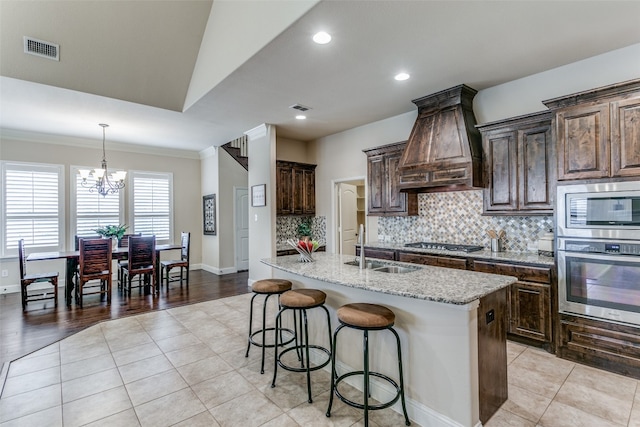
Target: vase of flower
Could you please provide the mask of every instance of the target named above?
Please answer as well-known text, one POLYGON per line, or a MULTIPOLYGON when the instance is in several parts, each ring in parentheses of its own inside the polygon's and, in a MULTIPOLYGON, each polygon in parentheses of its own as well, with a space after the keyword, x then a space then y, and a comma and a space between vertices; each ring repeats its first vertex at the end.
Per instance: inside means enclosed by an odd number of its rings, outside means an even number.
POLYGON ((96 229, 92 229, 104 238, 110 238, 112 241, 112 248, 115 249, 118 247, 118 242, 124 235, 128 227, 124 224, 120 225, 107 225, 103 227, 96 229))

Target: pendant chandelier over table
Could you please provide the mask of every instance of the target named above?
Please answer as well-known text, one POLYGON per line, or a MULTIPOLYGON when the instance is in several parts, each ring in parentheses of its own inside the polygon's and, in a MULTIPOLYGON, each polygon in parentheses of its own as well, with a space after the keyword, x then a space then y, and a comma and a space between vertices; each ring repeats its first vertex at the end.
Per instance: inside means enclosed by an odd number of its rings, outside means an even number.
POLYGON ((97 168, 92 171, 88 169, 80 169, 79 173, 82 180, 81 186, 88 187, 90 192, 96 192, 104 197, 108 194, 116 194, 121 189, 125 187, 124 181, 126 176, 126 171, 120 171, 112 172, 109 176, 106 158, 105 143, 105 129, 110 125, 102 123, 98 125, 101 126, 103 130, 102 148, 103 152, 101 168, 97 168), (95 181, 95 184, 90 184, 87 180, 90 174, 95 181))

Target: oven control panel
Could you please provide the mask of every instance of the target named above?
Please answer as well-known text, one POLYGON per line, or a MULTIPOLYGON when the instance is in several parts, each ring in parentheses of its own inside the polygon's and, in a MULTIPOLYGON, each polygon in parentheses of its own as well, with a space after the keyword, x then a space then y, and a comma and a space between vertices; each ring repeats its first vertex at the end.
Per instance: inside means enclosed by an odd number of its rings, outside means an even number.
POLYGON ((640 256, 640 243, 636 243, 601 241, 596 241, 564 240, 564 250, 570 252, 599 253, 617 255, 627 255, 640 256))

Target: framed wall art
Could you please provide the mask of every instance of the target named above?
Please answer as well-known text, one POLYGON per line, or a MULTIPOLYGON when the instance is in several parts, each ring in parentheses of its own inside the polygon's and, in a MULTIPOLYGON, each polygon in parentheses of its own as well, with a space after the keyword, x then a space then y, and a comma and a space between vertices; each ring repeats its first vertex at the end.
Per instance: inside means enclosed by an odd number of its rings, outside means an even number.
POLYGON ((259 207, 266 206, 266 184, 262 184, 258 185, 251 186, 251 207, 259 207))
POLYGON ((206 235, 217 235, 216 220, 216 195, 214 194, 203 196, 203 233, 206 235))

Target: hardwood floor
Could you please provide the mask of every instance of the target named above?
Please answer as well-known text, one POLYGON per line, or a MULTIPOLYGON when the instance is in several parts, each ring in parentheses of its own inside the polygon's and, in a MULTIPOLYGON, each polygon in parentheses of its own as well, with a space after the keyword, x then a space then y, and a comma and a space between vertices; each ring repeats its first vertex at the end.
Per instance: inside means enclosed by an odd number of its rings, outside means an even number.
POLYGON ((137 314, 248 293, 248 271, 220 276, 201 270, 190 271, 190 279, 189 290, 185 287, 181 290, 179 282, 171 282, 168 294, 163 288, 159 297, 153 298, 149 295, 140 295, 137 289, 133 289, 131 298, 123 297, 114 279, 111 305, 107 306, 105 302, 100 302, 98 295, 85 296, 84 301, 84 308, 80 309, 73 304, 69 310, 64 304, 64 291, 59 291, 59 300, 57 310, 53 306, 53 300, 37 301, 29 304, 25 313, 21 310, 20 293, 5 294, 0 296, 0 367, 5 363, 16 359, 75 333, 99 322, 137 314))

